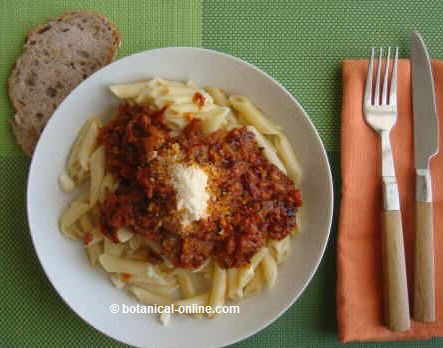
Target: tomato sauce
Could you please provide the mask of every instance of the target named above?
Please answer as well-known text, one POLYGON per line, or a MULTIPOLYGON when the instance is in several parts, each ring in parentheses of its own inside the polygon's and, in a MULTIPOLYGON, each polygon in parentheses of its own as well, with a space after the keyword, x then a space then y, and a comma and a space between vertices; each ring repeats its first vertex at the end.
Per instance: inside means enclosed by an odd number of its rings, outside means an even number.
POLYGON ((180 135, 173 137, 164 121, 163 110, 157 111, 148 107, 124 105, 119 106, 118 116, 102 128, 99 140, 106 148, 106 169, 117 177, 120 184, 116 191, 108 194, 100 209, 100 217, 102 232, 111 239, 115 239, 115 232, 122 227, 127 227, 151 240, 158 242, 164 255, 177 267, 192 268, 200 266, 208 257, 213 256, 222 267, 237 267, 249 262, 252 256, 271 239, 280 240, 289 234, 296 226, 296 210, 302 203, 300 192, 286 175, 266 159, 253 134, 243 127, 227 131, 218 131, 206 136, 201 132, 199 119, 192 119, 180 135), (209 179, 207 189, 212 197, 208 206, 208 217, 194 222, 185 228, 180 225, 179 214, 176 209, 176 194, 169 180, 169 174, 161 159, 171 155, 177 153, 185 164, 196 164, 207 172, 209 179))

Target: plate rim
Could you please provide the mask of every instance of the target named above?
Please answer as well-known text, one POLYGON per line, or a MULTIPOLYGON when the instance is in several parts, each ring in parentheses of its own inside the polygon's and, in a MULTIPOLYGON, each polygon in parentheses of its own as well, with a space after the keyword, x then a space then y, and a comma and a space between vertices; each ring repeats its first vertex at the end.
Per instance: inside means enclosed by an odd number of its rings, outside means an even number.
MULTIPOLYGON (((96 71, 74 88, 64 99, 54 111, 41 134, 33 154, 37 154, 40 147, 40 142, 57 112, 71 95, 85 83, 89 80, 95 77, 96 74, 104 70, 110 70, 113 65, 123 60, 127 60, 134 56, 143 55, 148 53, 153 54, 160 51, 171 50, 189 50, 198 51, 208 54, 220 55, 245 65, 264 76, 280 89, 298 108, 302 112, 304 120, 313 131, 320 146, 321 154, 321 158, 324 162, 326 168, 327 186, 329 193, 328 197, 329 201, 328 210, 327 232, 318 258, 305 283, 301 288, 298 294, 291 299, 274 317, 263 324, 258 326, 254 329, 228 341, 224 342, 223 347, 235 344, 255 335, 266 328, 278 319, 296 303, 313 279, 323 258, 330 239, 334 213, 334 188, 330 162, 325 147, 316 127, 301 104, 281 83, 266 72, 251 63, 233 55, 217 50, 198 47, 186 46, 168 46, 140 51, 120 58, 116 60, 96 71)), ((120 343, 131 345, 131 343, 126 342, 108 334, 94 325, 85 317, 75 310, 58 289, 43 264, 31 226, 30 215, 31 217, 30 192, 34 169, 37 161, 37 156, 32 156, 31 162, 29 167, 26 192, 26 209, 29 231, 34 249, 40 265, 43 270, 46 277, 57 294, 67 306, 75 314, 96 331, 120 343)), ((223 346, 217 345, 213 345, 214 348, 223 346)))

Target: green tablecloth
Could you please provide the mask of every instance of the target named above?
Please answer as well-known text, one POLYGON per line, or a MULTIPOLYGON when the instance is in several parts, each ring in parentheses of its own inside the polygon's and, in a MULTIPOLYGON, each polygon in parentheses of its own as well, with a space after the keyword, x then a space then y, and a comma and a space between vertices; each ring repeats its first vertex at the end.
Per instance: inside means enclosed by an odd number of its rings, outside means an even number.
MULTIPOLYGON (((0 259, 2 273, 0 291, 0 347, 45 346, 63 347, 120 346, 115 341, 98 333, 76 316, 58 296, 45 277, 34 252, 27 227, 25 208, 25 188, 29 160, 22 155, 13 141, 8 123, 12 113, 5 86, 12 65, 20 51, 26 32, 34 26, 67 10, 88 9, 99 11, 113 20, 121 31, 124 40, 119 55, 120 57, 151 48, 170 46, 193 46, 210 48, 230 53, 258 66, 276 78, 295 95, 305 108, 321 135, 329 155, 334 175, 336 193, 339 192, 339 159, 340 61, 345 57, 366 57, 371 46, 398 45, 403 56, 408 54, 409 32, 415 28, 423 34, 434 57, 443 57, 443 2, 437 0, 369 1, 299 1, 157 0, 65 0, 61 1, 41 0, 0 0, 0 126, 0 233, 3 241, 0 247, 0 259)), ((335 244, 337 219, 335 219, 331 239, 324 258, 315 277, 298 302, 276 322, 258 334, 236 345, 236 347, 337 347, 335 309, 335 244)), ((348 347, 435 347, 443 345, 443 339, 424 342, 353 344, 348 347)), ((337 194, 336 213, 339 199, 337 194)))

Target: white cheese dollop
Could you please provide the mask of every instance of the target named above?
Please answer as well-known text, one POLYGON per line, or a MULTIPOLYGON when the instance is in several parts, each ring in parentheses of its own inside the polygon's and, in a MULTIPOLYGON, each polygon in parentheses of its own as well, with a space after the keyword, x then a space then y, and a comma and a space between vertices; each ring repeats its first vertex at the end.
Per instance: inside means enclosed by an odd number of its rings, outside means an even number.
POLYGON ((181 222, 183 225, 187 225, 194 221, 207 217, 207 207, 210 196, 207 190, 208 176, 202 169, 195 165, 188 166, 178 163, 172 166, 171 171, 171 175, 172 183, 176 192, 177 204, 177 209, 182 212, 181 222))

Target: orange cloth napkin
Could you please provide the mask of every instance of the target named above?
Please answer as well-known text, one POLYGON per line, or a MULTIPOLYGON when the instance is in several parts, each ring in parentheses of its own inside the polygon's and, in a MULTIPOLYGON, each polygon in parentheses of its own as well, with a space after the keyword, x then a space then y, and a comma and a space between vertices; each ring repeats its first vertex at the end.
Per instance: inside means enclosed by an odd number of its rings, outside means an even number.
MULTIPOLYGON (((436 298, 437 322, 432 324, 423 324, 412 321, 412 328, 404 333, 390 332, 383 324, 381 241, 381 220, 382 200, 381 161, 378 135, 364 122, 362 105, 368 62, 361 60, 345 60, 343 64, 343 100, 341 120, 342 125, 341 142, 341 161, 342 195, 337 252, 337 309, 339 338, 342 342, 357 341, 380 341, 414 339, 425 339, 437 336, 443 336, 443 141, 443 61, 434 61, 433 65, 440 130, 440 148, 442 152, 433 159, 431 165, 433 183, 435 248, 436 252, 436 298)), ((398 79, 398 119, 391 136, 396 173, 399 185, 406 255, 407 271, 411 309, 412 311, 413 257, 415 213, 415 171, 413 157, 413 136, 410 67, 408 60, 401 60, 399 64, 398 79)))

